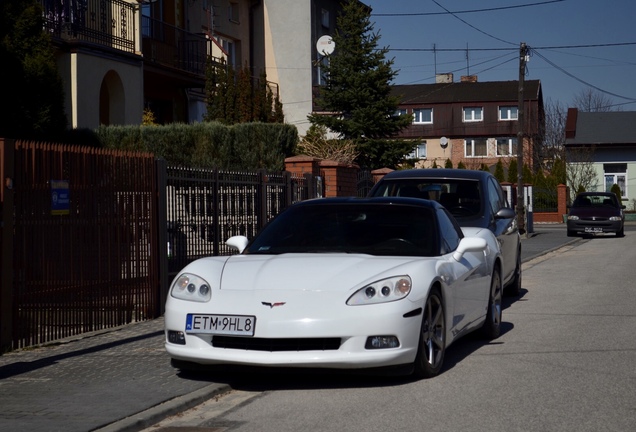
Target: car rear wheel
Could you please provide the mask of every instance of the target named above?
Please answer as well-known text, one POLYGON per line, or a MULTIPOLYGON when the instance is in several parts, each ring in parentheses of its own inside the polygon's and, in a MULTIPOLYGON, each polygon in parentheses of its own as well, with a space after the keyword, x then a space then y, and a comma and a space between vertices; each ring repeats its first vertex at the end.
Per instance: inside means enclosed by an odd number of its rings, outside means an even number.
POLYGON ((489 299, 487 310, 486 320, 481 329, 483 337, 489 340, 496 339, 500 334, 501 330, 502 308, 502 283, 499 269, 495 267, 491 280, 489 299))
POLYGON ((414 375, 418 378, 429 378, 438 374, 442 368, 445 351, 445 313, 441 295, 438 289, 434 287, 426 301, 424 309, 417 355, 414 364, 414 375))

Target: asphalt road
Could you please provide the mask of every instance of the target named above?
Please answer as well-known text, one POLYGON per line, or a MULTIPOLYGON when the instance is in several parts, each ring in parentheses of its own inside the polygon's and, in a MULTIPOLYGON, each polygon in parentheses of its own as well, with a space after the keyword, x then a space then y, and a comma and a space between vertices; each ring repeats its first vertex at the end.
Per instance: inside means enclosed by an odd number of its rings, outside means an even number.
POLYGON ((219 431, 229 427, 239 430, 363 430, 394 430, 399 428, 420 431, 429 426, 442 430, 487 430, 483 423, 488 419, 489 430, 575 430, 621 430, 632 430, 622 425, 635 422, 634 363, 634 261, 635 223, 629 223, 624 238, 567 238, 564 225, 535 225, 535 231, 522 241, 524 296, 508 304, 504 312, 504 334, 491 345, 467 337, 448 349, 445 372, 435 379, 421 382, 346 375, 227 374, 203 376, 186 376, 173 370, 163 347, 163 318, 63 340, 44 346, 0 355, 0 431, 137 431, 147 428, 158 432, 163 426, 150 427, 167 418, 179 419, 219 431), (600 409, 604 425, 591 416, 600 409), (183 413, 194 406, 193 413, 183 413))
POLYGON ((232 391, 153 426, 144 431, 184 431, 191 427, 209 428, 215 431, 349 431, 426 430, 453 431, 627 431, 636 428, 636 298, 634 291, 636 252, 633 246, 636 235, 633 227, 628 227, 625 237, 603 236, 570 239, 565 236, 565 226, 539 228, 534 236, 523 240, 528 258, 524 263, 523 296, 506 300, 502 336, 489 344, 469 336, 448 348, 443 374, 433 379, 417 381, 363 376, 283 372, 264 374, 234 373, 212 377, 217 381, 228 383, 232 391), (560 233, 563 244, 549 252, 534 255, 534 243, 560 233))

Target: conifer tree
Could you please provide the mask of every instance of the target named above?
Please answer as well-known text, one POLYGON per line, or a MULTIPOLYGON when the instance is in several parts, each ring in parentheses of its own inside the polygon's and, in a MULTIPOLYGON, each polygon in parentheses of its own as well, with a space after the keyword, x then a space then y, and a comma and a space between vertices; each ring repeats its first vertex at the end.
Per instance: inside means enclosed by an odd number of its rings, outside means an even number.
POLYGON ((0 105, 0 136, 57 139, 66 130, 67 122, 64 107, 64 92, 62 80, 58 72, 51 40, 49 34, 44 29, 43 13, 39 2, 34 0, 3 0, 0 4, 0 58, 2 62, 0 69, 0 93, 4 102, 0 105))
POLYGON ((511 159, 508 169, 508 172, 507 181, 511 183, 516 184, 518 181, 518 167, 517 160, 515 159, 511 159))
POLYGON ((499 159, 495 167, 495 171, 494 175, 500 184, 501 183, 505 181, 505 175, 503 165, 503 163, 501 159, 499 159))
POLYGON ((207 101, 207 112, 203 119, 207 121, 217 121, 230 125, 238 123, 256 122, 271 123, 284 123, 284 117, 281 102, 277 95, 275 96, 268 84, 265 73, 262 73, 258 79, 253 79, 247 65, 237 71, 223 61, 219 62, 208 59, 206 67, 206 84, 205 88, 207 101))
POLYGON ((389 48, 378 48, 380 36, 374 30, 374 26, 370 21, 370 9, 358 1, 348 0, 342 3, 343 9, 337 20, 336 31, 333 37, 335 49, 321 71, 326 75, 326 85, 321 87, 317 103, 322 110, 335 114, 331 115, 313 114, 308 117, 312 124, 326 127, 331 131, 338 134, 340 138, 354 140, 360 154, 358 161, 363 167, 374 168, 396 164, 404 160, 414 147, 413 143, 399 140, 388 140, 411 123, 412 117, 396 115, 399 99, 391 94, 391 83, 397 74, 392 68, 394 61, 385 58, 389 48))

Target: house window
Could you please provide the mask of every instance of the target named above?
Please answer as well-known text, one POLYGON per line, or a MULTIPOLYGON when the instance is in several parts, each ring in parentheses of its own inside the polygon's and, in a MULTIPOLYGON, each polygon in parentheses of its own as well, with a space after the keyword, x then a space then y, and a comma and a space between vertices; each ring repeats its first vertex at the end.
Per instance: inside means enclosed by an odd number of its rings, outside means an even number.
POLYGON ((239 23, 239 4, 236 2, 230 2, 228 9, 228 17, 230 21, 237 23, 239 23))
POLYGON ((483 107, 464 107, 463 110, 463 122, 477 122, 483 120, 483 107))
POLYGON ((413 152, 408 155, 407 158, 410 159, 426 159, 427 146, 427 142, 426 141, 422 141, 421 143, 417 145, 413 152))
POLYGON ((465 139, 465 157, 480 157, 487 156, 487 139, 483 138, 475 138, 471 139, 465 139))
POLYGON ((500 106, 499 109, 499 120, 504 121, 518 120, 518 110, 517 106, 500 106))
POLYGON ((510 138, 497 138, 496 143, 496 156, 517 156, 517 137, 512 137, 510 138))
POLYGON ((433 124, 433 112, 432 108, 424 108, 420 109, 413 109, 414 119, 413 123, 428 124, 433 124))
POLYGON ((627 164, 603 164, 605 185, 605 192, 611 192, 612 185, 616 184, 620 187, 621 193, 621 198, 626 200, 627 196, 626 184, 627 172, 627 164))
POLYGON ((330 24, 330 15, 328 10, 324 9, 322 9, 321 12, 321 23, 323 27, 328 28, 329 28, 330 24))
POLYGON ((407 110, 405 109, 397 109, 395 113, 396 116, 407 115, 407 110))

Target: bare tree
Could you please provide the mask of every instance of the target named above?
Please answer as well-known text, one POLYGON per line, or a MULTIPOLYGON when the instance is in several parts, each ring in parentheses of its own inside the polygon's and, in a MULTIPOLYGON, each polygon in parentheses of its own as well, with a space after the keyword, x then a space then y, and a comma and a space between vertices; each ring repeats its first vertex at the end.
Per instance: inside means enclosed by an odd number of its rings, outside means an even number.
POLYGON ((585 112, 604 112, 613 111, 614 101, 604 94, 591 88, 584 88, 572 99, 572 105, 580 111, 585 112))
POLYGON ((356 148, 355 144, 353 140, 345 139, 327 139, 327 128, 319 125, 312 125, 305 136, 301 140, 298 144, 297 149, 298 153, 321 159, 337 161, 341 163, 352 164, 355 160, 359 153, 356 148))
POLYGON ((558 101, 555 102, 548 100, 545 105, 545 128, 542 146, 539 152, 540 166, 545 169, 549 169, 554 160, 563 157, 565 138, 565 127, 567 115, 567 108, 558 101))
POLYGON ((567 184, 570 188, 570 195, 573 199, 578 192, 589 191, 597 187, 598 177, 594 165, 594 154, 595 150, 594 146, 577 146, 568 148, 566 152, 566 161, 567 159, 566 174, 567 184))

